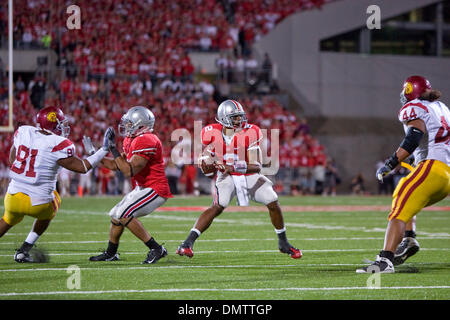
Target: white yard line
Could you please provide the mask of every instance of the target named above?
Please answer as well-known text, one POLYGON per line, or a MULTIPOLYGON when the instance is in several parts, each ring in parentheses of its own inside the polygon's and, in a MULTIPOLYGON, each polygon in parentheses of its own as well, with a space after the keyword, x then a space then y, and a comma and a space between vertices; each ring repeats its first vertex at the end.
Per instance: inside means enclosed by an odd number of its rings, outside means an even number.
MULTIPOLYGON (((286 222, 286 228, 298 228, 326 230, 338 230, 362 232, 374 232, 385 233, 385 227, 381 228, 351 227, 339 225, 326 225, 306 223, 294 223, 286 222)), ((219 223, 236 224, 244 226, 270 225, 269 219, 259 219, 255 218, 249 219, 232 219, 216 218, 213 223, 219 223)), ((149 218, 174 221, 187 221, 191 222, 195 221, 196 217, 189 217, 180 215, 178 212, 176 216, 172 214, 163 215, 154 213, 144 217, 145 218, 149 218)), ((107 212, 95 211, 82 211, 61 209, 60 212, 72 214, 86 214, 103 215, 108 216, 107 212)), ((427 232, 422 229, 418 231, 418 236, 437 236, 450 237, 450 233, 443 233, 427 232)), ((61 222, 62 220, 55 219, 56 221, 61 222)))
POLYGON ((60 291, 38 292, 18 292, 0 293, 0 296, 34 296, 57 295, 72 295, 83 294, 87 295, 92 294, 101 294, 132 293, 156 293, 196 292, 253 292, 276 291, 295 291, 300 292, 305 291, 337 291, 360 290, 412 290, 435 289, 450 289, 450 286, 395 286, 393 287, 380 287, 375 289, 370 287, 336 287, 320 288, 304 287, 282 288, 191 288, 169 289, 143 289, 139 290, 135 289, 129 290, 111 290, 89 291, 79 291, 75 290, 71 291, 60 291))

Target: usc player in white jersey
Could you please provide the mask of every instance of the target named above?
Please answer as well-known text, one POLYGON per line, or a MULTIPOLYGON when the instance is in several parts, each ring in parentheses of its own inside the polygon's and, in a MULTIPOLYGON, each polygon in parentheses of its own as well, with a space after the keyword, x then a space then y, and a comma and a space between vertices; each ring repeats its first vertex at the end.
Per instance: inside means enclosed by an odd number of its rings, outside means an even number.
POLYGON ((54 217, 61 203, 60 197, 56 190, 57 174, 61 167, 79 173, 85 173, 97 165, 108 152, 109 146, 104 146, 93 155, 85 159, 78 158, 75 154, 75 148, 72 142, 67 138, 70 132, 68 121, 61 109, 50 105, 40 110, 37 115, 37 127, 28 125, 20 126, 14 134, 14 142, 10 152, 10 182, 4 200, 4 213, 0 223, 0 238, 11 228, 22 220, 25 215, 35 218, 32 229, 22 246, 16 251, 14 258, 16 262, 45 262, 46 257, 41 255, 30 255, 30 251, 34 244, 47 228, 54 217))
MULTIPOLYGON (((405 159, 413 153, 416 166, 409 175, 401 179, 393 193, 392 209, 388 217, 389 222, 387 227, 383 249, 371 265, 357 270, 358 273, 376 272, 387 273, 394 273, 394 261, 400 257, 401 262, 418 250, 418 244, 410 239, 405 239, 399 247, 408 224, 408 231, 413 231, 414 223, 414 217, 425 207, 430 206, 448 196, 450 192, 450 112, 447 106, 439 100, 440 92, 432 89, 428 80, 421 76, 411 76, 405 80, 400 96, 402 107, 398 114, 398 118, 403 124, 406 135, 400 146, 377 172, 377 178, 382 181, 383 177, 398 166, 405 159), (416 246, 415 250, 407 250, 416 246)), ((396 264, 400 264, 397 260, 396 264)))
POLYGON ((278 197, 273 189, 271 181, 261 173, 261 157, 260 142, 263 137, 259 127, 248 123, 245 112, 241 104, 234 100, 226 100, 219 105, 216 119, 218 123, 209 125, 203 128, 201 134, 202 143, 215 157, 215 166, 218 170, 214 198, 212 206, 203 212, 197 220, 186 239, 175 252, 180 255, 193 256, 193 246, 195 241, 210 225, 214 219, 223 212, 235 195, 240 205, 247 205, 249 199, 267 205, 272 223, 278 236, 278 246, 280 251, 289 255, 295 259, 301 258, 302 252, 288 242, 282 213, 278 201, 278 197))

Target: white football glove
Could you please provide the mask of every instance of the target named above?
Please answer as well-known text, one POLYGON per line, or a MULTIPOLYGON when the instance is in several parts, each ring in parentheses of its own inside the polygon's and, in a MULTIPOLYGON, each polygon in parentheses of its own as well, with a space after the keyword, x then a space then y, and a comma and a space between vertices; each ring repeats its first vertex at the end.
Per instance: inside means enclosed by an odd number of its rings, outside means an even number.
POLYGON ((88 136, 83 136, 82 142, 84 146, 85 150, 88 155, 93 155, 96 151, 95 147, 93 145, 90 137, 88 136))

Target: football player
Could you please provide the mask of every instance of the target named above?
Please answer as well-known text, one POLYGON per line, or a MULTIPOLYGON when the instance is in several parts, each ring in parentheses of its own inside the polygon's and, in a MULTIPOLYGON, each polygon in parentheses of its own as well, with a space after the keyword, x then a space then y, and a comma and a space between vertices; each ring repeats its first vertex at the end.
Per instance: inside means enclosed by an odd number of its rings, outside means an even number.
POLYGON ((447 106, 439 100, 440 92, 432 89, 429 81, 421 76, 411 76, 405 80, 400 96, 402 106, 398 114, 398 120, 404 124, 405 136, 399 147, 377 172, 376 176, 380 181, 410 155, 414 154, 416 166, 409 175, 401 179, 393 193, 392 209, 388 217, 388 222, 383 249, 372 264, 366 267, 355 270, 359 273, 391 273, 396 272, 393 265, 395 252, 405 233, 406 224, 425 207, 429 206, 447 197, 450 192, 450 112, 447 106))
POLYGON ((115 144, 115 133, 113 128, 108 128, 105 136, 110 140, 110 150, 114 158, 104 158, 100 164, 112 170, 120 170, 126 177, 130 177, 135 188, 129 193, 115 206, 108 212, 111 218, 110 235, 107 249, 99 255, 90 257, 89 261, 114 261, 119 259, 117 252, 121 235, 126 227, 150 249, 143 264, 153 264, 168 254, 165 247, 157 243, 144 227, 138 218, 149 214, 165 203, 167 199, 172 197, 165 173, 162 144, 158 137, 153 132, 155 118, 153 114, 148 108, 141 106, 135 106, 122 116, 118 129, 120 135, 125 137, 123 143, 123 154, 118 151, 115 144))
POLYGON ((260 142, 263 137, 260 127, 248 123, 245 112, 241 104, 234 100, 226 100, 218 106, 216 119, 217 123, 208 125, 202 129, 201 136, 202 143, 216 158, 215 166, 218 170, 214 197, 212 206, 203 212, 197 220, 186 239, 175 252, 181 256, 193 257, 193 246, 195 241, 210 225, 215 218, 220 215, 236 194, 240 206, 245 204, 250 199, 267 206, 272 224, 278 236, 278 247, 281 252, 287 254, 296 259, 301 258, 302 252, 288 243, 282 212, 278 201, 278 197, 273 189, 271 181, 260 173, 261 169, 262 155, 260 148, 260 142))
MULTIPOLYGON (((67 138, 70 132, 70 127, 66 117, 59 107, 49 106, 40 110, 37 115, 37 127, 28 125, 21 126, 15 131, 13 145, 10 151, 10 182, 4 200, 4 213, 0 223, 0 237, 4 235, 10 228, 22 221, 25 215, 35 218, 32 229, 22 245, 15 253, 14 258, 16 262, 46 262, 30 255, 30 251, 35 243, 48 227, 51 221, 55 216, 61 202, 60 196, 56 190, 57 174, 62 167, 78 173, 86 173, 98 164, 101 159, 108 153, 109 146, 105 144, 96 152, 85 159, 81 159, 76 156, 74 144, 67 138)), ((108 143, 108 139, 103 142, 108 143)))

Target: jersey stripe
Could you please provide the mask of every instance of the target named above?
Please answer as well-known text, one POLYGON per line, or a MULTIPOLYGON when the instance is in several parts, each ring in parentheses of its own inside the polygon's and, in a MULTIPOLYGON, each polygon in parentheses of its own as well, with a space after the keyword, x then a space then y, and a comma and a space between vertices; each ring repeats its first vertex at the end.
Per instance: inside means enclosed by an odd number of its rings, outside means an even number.
POLYGON ((398 114, 399 116, 401 112, 406 108, 410 106, 415 106, 420 108, 424 110, 428 113, 429 112, 428 108, 424 105, 420 103, 407 103, 406 105, 401 108, 398 114))
POLYGON ((70 140, 66 139, 60 143, 53 148, 51 152, 56 152, 62 150, 67 147, 73 144, 70 140))
POLYGON ((151 151, 158 149, 156 148, 144 148, 146 149, 133 150, 132 153, 136 153, 140 152, 151 151))

